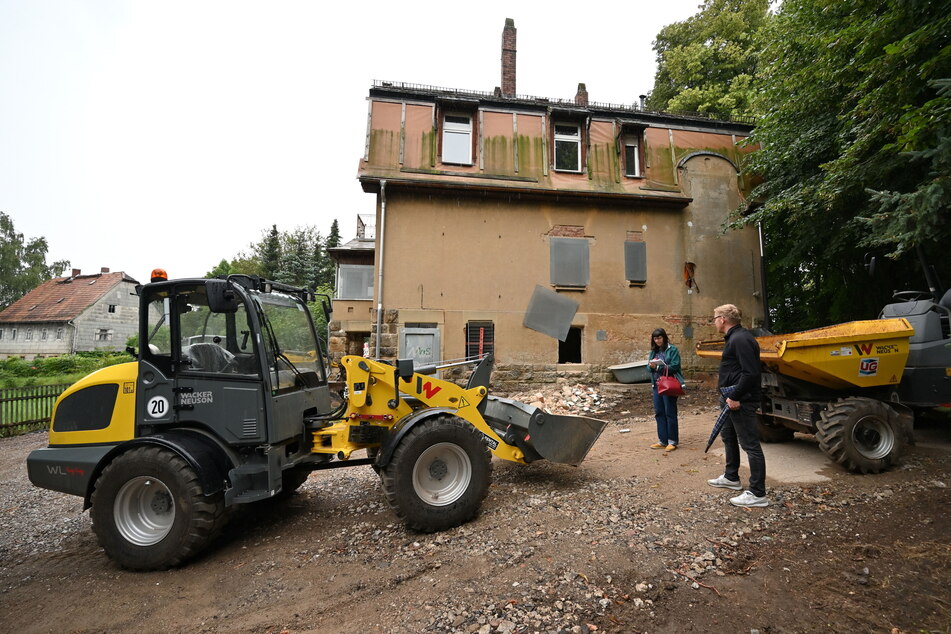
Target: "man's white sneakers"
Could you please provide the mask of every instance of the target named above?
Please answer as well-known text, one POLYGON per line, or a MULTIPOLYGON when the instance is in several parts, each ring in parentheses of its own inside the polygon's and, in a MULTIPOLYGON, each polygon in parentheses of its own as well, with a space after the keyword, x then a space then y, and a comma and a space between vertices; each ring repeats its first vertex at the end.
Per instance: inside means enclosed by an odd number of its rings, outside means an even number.
POLYGON ((768 499, 764 496, 760 497, 753 494, 751 491, 747 490, 740 495, 730 499, 730 503, 739 507, 764 507, 768 506, 768 499))
POLYGON ((738 491, 743 489, 742 488, 740 481, 734 481, 730 480, 723 475, 722 475, 714 479, 707 480, 708 484, 711 486, 719 488, 725 488, 738 491))

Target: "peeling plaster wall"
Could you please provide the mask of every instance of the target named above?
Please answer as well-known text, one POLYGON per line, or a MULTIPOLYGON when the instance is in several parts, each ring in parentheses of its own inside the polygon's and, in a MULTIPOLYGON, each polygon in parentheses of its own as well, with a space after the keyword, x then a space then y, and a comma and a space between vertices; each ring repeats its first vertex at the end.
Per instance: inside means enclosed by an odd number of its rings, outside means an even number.
POLYGON ((558 341, 521 325, 535 285, 551 288, 549 234, 555 225, 581 225, 589 245, 590 285, 583 291, 563 292, 581 304, 573 325, 583 327, 583 362, 601 368, 644 356, 652 329, 665 326, 688 357, 697 337, 716 337, 710 318, 714 306, 730 301, 756 315, 746 255, 755 249, 755 231, 719 235, 719 225, 738 198, 735 175, 724 160, 698 158, 688 163, 691 186, 697 194, 710 195, 708 202, 683 210, 641 206, 533 201, 523 201, 516 197, 477 197, 415 193, 404 189, 387 189, 388 208, 384 308, 400 313, 395 324, 420 321, 443 324, 441 359, 465 356, 464 330, 467 320, 492 320, 495 326, 498 363, 546 367, 558 363, 558 341), (629 231, 641 231, 647 246, 648 283, 642 287, 631 286, 624 277, 624 241, 629 231), (696 262, 702 294, 689 293, 683 282, 683 265, 688 259, 696 262), (730 261, 738 256, 743 266, 730 261))

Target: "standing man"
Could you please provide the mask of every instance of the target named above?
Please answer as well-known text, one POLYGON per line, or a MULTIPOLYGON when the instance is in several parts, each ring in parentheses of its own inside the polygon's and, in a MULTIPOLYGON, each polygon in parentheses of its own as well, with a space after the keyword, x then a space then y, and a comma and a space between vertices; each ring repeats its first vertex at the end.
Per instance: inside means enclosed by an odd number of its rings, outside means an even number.
POLYGON ((746 453, 750 470, 749 488, 740 495, 729 500, 732 505, 743 507, 766 507, 768 503, 765 486, 765 460, 758 436, 756 410, 761 401, 759 345, 751 333, 740 325, 741 315, 736 305, 726 304, 714 309, 714 322, 719 332, 725 335, 725 343, 719 368, 718 388, 732 388, 729 398, 721 396, 721 404, 730 409, 729 416, 722 428, 721 434, 725 448, 726 465, 724 475, 707 481, 710 486, 735 490, 742 490, 738 469, 740 465, 740 446, 746 453))

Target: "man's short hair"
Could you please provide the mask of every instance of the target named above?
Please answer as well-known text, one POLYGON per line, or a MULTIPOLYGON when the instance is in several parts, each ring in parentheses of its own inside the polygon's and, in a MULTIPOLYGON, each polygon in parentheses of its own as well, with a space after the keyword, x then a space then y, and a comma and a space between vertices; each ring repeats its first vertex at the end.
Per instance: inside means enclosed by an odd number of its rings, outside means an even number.
POLYGON ((741 323, 741 312, 734 304, 724 304, 714 309, 714 317, 722 317, 732 324, 737 324, 741 323))

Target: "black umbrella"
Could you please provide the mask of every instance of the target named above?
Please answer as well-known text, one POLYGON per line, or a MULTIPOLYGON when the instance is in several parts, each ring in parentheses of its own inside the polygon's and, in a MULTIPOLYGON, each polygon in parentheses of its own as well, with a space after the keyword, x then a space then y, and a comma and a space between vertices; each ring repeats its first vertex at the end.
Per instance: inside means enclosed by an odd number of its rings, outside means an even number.
POLYGON ((707 452, 719 434, 728 417, 733 413, 726 404, 725 400, 732 397, 737 386, 732 386, 719 388, 721 394, 724 398, 724 403, 715 423, 704 452, 707 452))

